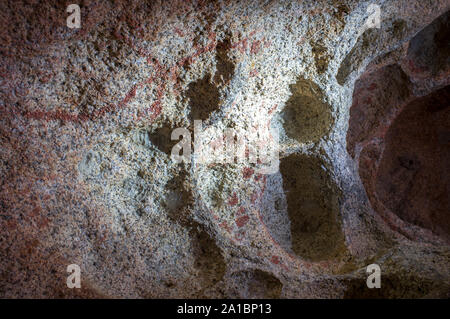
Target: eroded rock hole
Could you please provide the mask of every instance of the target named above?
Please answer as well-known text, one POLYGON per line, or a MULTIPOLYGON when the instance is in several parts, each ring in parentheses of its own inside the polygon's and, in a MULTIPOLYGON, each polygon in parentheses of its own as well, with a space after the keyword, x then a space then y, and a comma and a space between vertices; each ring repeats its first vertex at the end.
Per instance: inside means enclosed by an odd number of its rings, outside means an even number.
POLYGON ((226 263, 224 258, 221 253, 221 249, 217 245, 214 239, 210 236, 206 230, 201 227, 199 223, 194 223, 192 230, 192 236, 194 248, 195 260, 194 266, 199 270, 202 287, 207 288, 214 285, 218 282, 222 280, 226 270, 226 263))
POLYGON ((174 222, 180 224, 185 227, 189 227, 192 226, 192 223, 190 214, 190 210, 193 209, 194 201, 192 194, 187 183, 187 173, 183 171, 176 175, 167 182, 165 186, 164 202, 164 206, 166 209, 168 217, 174 222))
POLYGON ((429 280, 425 280, 408 274, 403 275, 389 274, 382 276, 382 285, 380 289, 368 289, 367 287, 366 278, 353 279, 346 282, 347 287, 343 299, 387 299, 410 298, 420 298, 427 295, 433 289, 433 282, 429 280))
POLYGON ((219 108, 220 96, 218 88, 211 80, 211 74, 203 76, 205 77, 189 84, 188 89, 186 95, 190 102, 190 113, 189 118, 192 126, 194 120, 207 120, 213 112, 219 108))
POLYGON ((448 86, 423 98, 418 99, 407 105, 391 125, 385 137, 385 148, 378 169, 376 180, 376 192, 379 199, 391 210, 401 218, 406 221, 431 230, 437 234, 450 237, 450 221, 447 215, 450 211, 448 183, 450 176, 448 165, 450 161, 450 87, 448 86))
POLYGON ((315 157, 294 154, 280 161, 280 171, 283 177, 283 187, 286 194, 288 213, 291 225, 292 249, 299 257, 314 261, 336 258, 344 248, 344 240, 339 221, 339 194, 338 189, 331 179, 322 160, 315 157))
MULTIPOLYGON (((401 66, 395 64, 384 67, 374 72, 365 74, 356 82, 350 114, 349 129, 347 133, 347 147, 350 154, 357 159, 359 154, 359 172, 373 208, 389 218, 389 223, 397 223, 383 212, 389 211, 406 222, 429 230, 449 241, 450 223, 447 218, 449 209, 448 186, 449 175, 444 163, 449 162, 449 92, 448 87, 437 90, 424 97, 412 96, 417 91, 430 92, 429 84, 423 89, 422 76, 438 75, 448 67, 448 40, 448 12, 420 32, 411 40, 407 55, 401 66), (414 82, 407 76, 414 77, 414 82)), ((412 234, 412 229, 401 228, 402 233, 412 234)))
POLYGON ((157 129, 153 132, 149 134, 149 139, 153 145, 166 154, 170 156, 171 154, 172 148, 180 141, 178 140, 173 140, 172 141, 171 136, 173 129, 171 126, 165 125, 160 128, 157 129))
POLYGON ((363 75, 360 79, 356 81, 353 96, 353 103, 350 109, 350 115, 349 128, 347 134, 347 150, 355 158, 355 148, 357 144, 362 142, 375 133, 383 125, 386 118, 394 115, 411 94, 411 84, 409 78, 403 71, 401 67, 395 64, 386 66, 375 72, 363 75))
POLYGON ((319 87, 313 82, 303 79, 299 79, 291 88, 292 95, 286 103, 285 107, 281 115, 285 132, 287 136, 301 143, 316 142, 328 133, 333 122, 330 105, 325 102, 323 93, 319 87))
POLYGON ((172 140, 171 135, 173 130, 172 126, 168 124, 164 124, 163 126, 150 131, 144 129, 140 129, 133 132, 131 136, 134 143, 144 146, 148 148, 154 147, 166 154, 170 156, 172 149, 180 140, 172 140))

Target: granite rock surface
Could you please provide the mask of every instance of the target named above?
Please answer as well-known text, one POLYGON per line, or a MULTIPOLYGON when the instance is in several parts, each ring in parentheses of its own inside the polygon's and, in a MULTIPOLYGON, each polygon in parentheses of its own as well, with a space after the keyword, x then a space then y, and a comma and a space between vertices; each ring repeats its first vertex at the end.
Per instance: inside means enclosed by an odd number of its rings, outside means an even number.
POLYGON ((74 1, 0 1, 0 297, 5 298, 371 298, 448 298, 450 294, 450 210, 449 205, 450 119, 449 0, 358 0, 158 1, 80 1, 81 29, 71 29, 66 26, 67 6, 74 1), (215 148, 225 144, 222 134, 227 127, 240 132, 279 132, 279 169, 267 175, 260 170, 264 163, 244 161, 201 163, 195 156, 180 164, 171 159, 173 129, 185 127, 194 141, 194 120, 201 120, 206 144, 215 148), (380 265, 382 289, 368 289, 366 267, 374 263, 380 265), (81 269, 81 289, 68 289, 66 283, 68 264, 78 264, 81 269), (379 25, 370 23, 379 12, 379 25))

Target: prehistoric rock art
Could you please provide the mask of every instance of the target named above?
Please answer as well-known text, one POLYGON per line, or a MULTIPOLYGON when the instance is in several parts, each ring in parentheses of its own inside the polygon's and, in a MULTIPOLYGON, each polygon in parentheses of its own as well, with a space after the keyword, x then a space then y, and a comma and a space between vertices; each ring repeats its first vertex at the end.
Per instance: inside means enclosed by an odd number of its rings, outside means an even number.
MULTIPOLYGON (((448 298, 450 289, 449 145, 450 121, 449 0, 326 1, 202 1, 81 1, 81 28, 66 27, 67 9, 61 1, 0 1, 0 69, 0 297, 89 298, 448 298), (273 173, 263 174, 261 156, 251 160, 252 146, 243 145, 243 158, 203 163, 193 154, 189 161, 178 163, 171 158, 172 147, 180 141, 170 139, 174 129, 182 128, 194 133, 194 120, 202 120, 203 146, 218 149, 227 144, 222 133, 226 131, 267 133, 262 145, 273 145, 279 133, 279 168, 273 173), (82 289, 70 289, 66 287, 67 266, 80 265, 82 289), (366 267, 371 264, 380 265, 382 288, 368 289, 366 267), (367 27, 373 5, 380 10, 380 24, 367 27)), ((237 147, 244 142, 234 139, 237 147)))

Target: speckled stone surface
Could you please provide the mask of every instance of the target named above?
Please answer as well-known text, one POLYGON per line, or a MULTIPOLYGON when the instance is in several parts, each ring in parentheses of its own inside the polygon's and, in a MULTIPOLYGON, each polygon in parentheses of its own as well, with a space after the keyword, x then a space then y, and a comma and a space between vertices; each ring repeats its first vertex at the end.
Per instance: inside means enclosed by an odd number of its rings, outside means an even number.
POLYGON ((449 118, 449 0, 307 1, 81 1, 81 29, 66 27, 68 1, 4 1, 0 2, 0 293, 1 298, 399 298, 450 298, 449 118), (194 135, 194 119, 202 119, 207 145, 222 145, 221 132, 227 127, 241 132, 277 130, 280 135, 279 170, 272 174, 260 174, 261 163, 236 162, 228 163, 174 162, 169 155, 175 143, 169 137, 174 128, 185 127, 194 135), (375 263, 381 266, 381 289, 366 288, 366 266, 375 263), (80 265, 82 289, 69 289, 66 284, 68 264, 80 265), (380 28, 366 28, 371 3, 380 7, 380 28))

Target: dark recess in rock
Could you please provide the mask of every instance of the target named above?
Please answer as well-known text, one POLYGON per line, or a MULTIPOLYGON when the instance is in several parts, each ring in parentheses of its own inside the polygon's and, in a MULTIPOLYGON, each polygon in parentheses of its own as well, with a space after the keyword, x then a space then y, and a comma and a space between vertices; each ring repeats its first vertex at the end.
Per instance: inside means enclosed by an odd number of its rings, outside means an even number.
MULTIPOLYGON (((378 288, 368 289, 365 277, 349 280, 346 283, 347 287, 344 295, 344 299, 394 299, 415 298, 419 298, 427 295, 433 289, 433 282, 428 280, 415 277, 412 275, 408 276, 392 274, 382 276, 382 288, 378 288)), ((445 298, 445 294, 439 297, 445 298)))
POLYGON ((252 269, 234 273, 231 277, 234 284, 234 289, 237 290, 233 293, 238 295, 240 298, 273 299, 280 298, 281 292, 283 286, 279 279, 272 274, 258 269, 252 269))
POLYGON ((216 72, 213 79, 217 85, 226 85, 230 81, 234 74, 235 70, 235 65, 232 60, 228 56, 228 52, 231 46, 230 40, 228 38, 217 44, 216 62, 216 72))
POLYGON ((336 258, 344 249, 344 241, 339 218, 339 191, 326 170, 325 165, 319 158, 294 154, 280 161, 280 171, 283 177, 283 187, 287 198, 288 212, 291 225, 292 249, 298 256, 312 261, 324 260, 336 258))
POLYGON ((316 142, 328 133, 333 122, 330 106, 324 100, 324 96, 320 88, 316 84, 311 81, 303 79, 299 79, 295 84, 290 87, 292 95, 286 103, 281 115, 283 122, 283 126, 287 136, 301 143, 316 142))
POLYGON ((219 91, 217 87, 211 80, 211 75, 206 75, 202 78, 190 84, 189 85, 185 96, 189 99, 190 111, 191 109, 189 118, 192 126, 194 120, 208 120, 210 116, 214 111, 218 109, 220 101, 220 96, 219 91))
POLYGON ((425 76, 428 74, 435 76, 447 70, 450 65, 450 10, 447 13, 443 14, 420 32, 411 40, 406 57, 409 61, 409 65, 408 66, 415 75, 420 76, 425 76))
POLYGON ((173 146, 174 146, 180 141, 178 140, 171 140, 171 134, 173 130, 172 126, 165 125, 162 127, 157 129, 153 132, 149 134, 149 139, 152 143, 154 145, 160 150, 170 156, 173 146))
POLYGON ((450 239, 450 221, 448 217, 450 210, 448 182, 450 178, 448 166, 450 162, 450 146, 448 142, 450 134, 450 88, 448 86, 427 96, 416 100, 407 105, 391 125, 385 137, 385 148, 378 168, 376 184, 376 192, 381 201, 401 218, 406 221, 431 230, 435 233, 450 239))
POLYGON ((356 144, 362 142, 378 130, 386 117, 394 115, 411 93, 411 84, 409 78, 398 65, 389 65, 372 73, 366 74, 356 81, 353 97, 353 103, 350 109, 350 113, 349 128, 347 132, 347 148, 349 153, 354 157, 356 144))
POLYGON ((339 68, 336 76, 337 82, 341 85, 345 84, 349 75, 353 72, 359 69, 362 63, 366 57, 370 54, 373 49, 373 44, 377 42, 380 35, 380 30, 375 28, 367 30, 359 37, 355 45, 342 62, 339 68))

